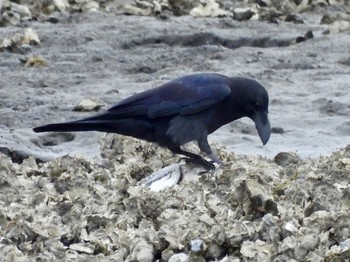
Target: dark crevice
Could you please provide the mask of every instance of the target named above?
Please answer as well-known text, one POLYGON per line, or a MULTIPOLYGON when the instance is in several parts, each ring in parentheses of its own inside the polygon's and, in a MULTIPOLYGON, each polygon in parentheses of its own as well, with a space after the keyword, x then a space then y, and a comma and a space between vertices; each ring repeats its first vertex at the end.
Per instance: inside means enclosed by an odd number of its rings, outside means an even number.
POLYGON ((11 150, 5 147, 0 147, 0 153, 1 153, 11 158, 11 160, 13 163, 22 164, 24 160, 28 158, 29 156, 28 154, 20 150, 11 150))
POLYGON ((75 135, 71 133, 48 133, 34 139, 31 139, 31 142, 36 145, 40 147, 46 147, 55 146, 59 145, 63 143, 72 141, 75 139, 75 135))
POLYGON ((202 32, 204 33, 199 33, 184 35, 159 36, 141 39, 133 40, 122 45, 122 48, 127 49, 133 48, 138 46, 151 45, 155 45, 164 44, 170 46, 176 46, 193 47, 205 45, 219 45, 231 49, 235 49, 243 46, 250 47, 258 47, 262 48, 277 47, 285 47, 290 45, 295 42, 295 38, 287 39, 277 39, 269 37, 261 37, 251 38, 241 37, 233 39, 223 38, 211 33, 202 32))

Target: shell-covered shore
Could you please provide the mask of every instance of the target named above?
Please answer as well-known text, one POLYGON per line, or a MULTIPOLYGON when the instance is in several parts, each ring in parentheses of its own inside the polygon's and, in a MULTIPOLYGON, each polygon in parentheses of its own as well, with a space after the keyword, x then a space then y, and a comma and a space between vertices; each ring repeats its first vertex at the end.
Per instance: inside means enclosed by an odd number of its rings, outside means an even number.
POLYGON ((266 0, 253 1, 249 0, 238 0, 234 1, 224 0, 137 0, 130 1, 126 0, 74 0, 70 1, 66 0, 21 0, 17 1, 3 0, 0 3, 0 26, 14 25, 18 25, 22 22, 30 20, 49 21, 56 24, 58 21, 56 17, 58 13, 75 13, 101 11, 128 15, 151 16, 157 16, 161 19, 166 19, 170 16, 190 15, 194 17, 223 17, 227 16, 239 21, 250 20, 256 20, 275 21, 280 20, 298 23, 303 23, 302 18, 298 14, 305 12, 317 12, 324 13, 320 24, 328 24, 336 30, 348 30, 350 22, 349 8, 350 3, 345 0, 266 0))
POLYGON ((179 161, 167 151, 147 143, 125 137, 108 135, 101 140, 102 160, 98 163, 68 156, 37 164, 34 158, 28 158, 21 164, 12 163, 9 157, 0 155, 1 205, 0 252, 6 261, 97 261, 197 261, 343 261, 350 258, 350 187, 349 183, 350 163, 350 147, 318 160, 300 160, 295 154, 281 153, 272 161, 259 157, 246 157, 227 152, 223 147, 213 146, 226 164, 222 167, 206 173, 196 172, 193 166, 185 165, 182 171, 184 178, 180 184, 155 193, 141 184, 142 179, 163 166, 179 161), (194 241, 201 241, 200 249, 195 249, 190 244, 194 241), (196 177, 188 180, 187 175, 196 177))
POLYGON ((349 1, 324 0, 194 1, 172 0, 34 0, 0 1, 0 261, 223 261, 350 261, 350 134, 349 79, 350 51, 349 46, 350 12, 349 1), (258 144, 253 124, 238 121, 217 132, 217 142, 211 144, 225 165, 207 172, 182 160, 167 150, 139 140, 116 135, 103 135, 98 146, 98 134, 33 134, 32 127, 42 124, 80 118, 106 107, 129 95, 163 83, 180 75, 207 71, 233 75, 243 75, 261 80, 271 96, 270 117, 274 130, 268 145, 263 148, 258 144), (177 162, 183 180, 178 184, 156 193, 144 185, 144 178, 177 162))

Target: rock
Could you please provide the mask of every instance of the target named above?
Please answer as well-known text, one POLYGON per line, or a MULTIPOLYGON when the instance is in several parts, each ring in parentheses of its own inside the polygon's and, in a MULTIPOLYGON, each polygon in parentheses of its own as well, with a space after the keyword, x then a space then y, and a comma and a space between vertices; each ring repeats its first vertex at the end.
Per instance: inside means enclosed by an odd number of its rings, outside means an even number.
POLYGON ((77 105, 73 108, 73 111, 79 111, 83 112, 96 111, 100 109, 101 107, 102 106, 93 100, 91 99, 84 99, 77 105))
POLYGON ((300 161, 300 159, 298 155, 292 153, 286 152, 279 152, 274 158, 275 163, 281 166, 285 167, 289 165, 291 165, 298 164, 300 161))
POLYGON ((216 0, 203 0, 202 2, 201 0, 199 6, 193 8, 189 13, 191 16, 198 17, 222 17, 230 15, 231 14, 227 11, 220 8, 218 2, 217 4, 216 0))
POLYGON ((22 61, 23 62, 24 62, 25 67, 43 67, 48 65, 47 61, 42 58, 42 57, 34 55, 22 61))

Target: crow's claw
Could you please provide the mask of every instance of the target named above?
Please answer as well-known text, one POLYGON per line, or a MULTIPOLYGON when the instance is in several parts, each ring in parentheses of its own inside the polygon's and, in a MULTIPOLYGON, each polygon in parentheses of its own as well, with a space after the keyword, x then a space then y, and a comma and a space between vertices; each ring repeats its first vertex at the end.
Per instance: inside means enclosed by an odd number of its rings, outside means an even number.
POLYGON ((191 163, 196 164, 203 166, 206 170, 215 170, 215 166, 212 161, 208 161, 203 158, 204 157, 199 156, 195 158, 185 157, 184 157, 179 160, 183 160, 187 163, 191 163))

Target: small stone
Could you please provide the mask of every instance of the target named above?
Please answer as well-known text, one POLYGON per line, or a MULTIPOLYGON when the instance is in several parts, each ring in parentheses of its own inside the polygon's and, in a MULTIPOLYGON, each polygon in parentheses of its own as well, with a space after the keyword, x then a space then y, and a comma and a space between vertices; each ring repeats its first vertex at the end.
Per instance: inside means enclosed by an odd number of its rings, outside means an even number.
POLYGON ((34 55, 34 56, 27 58, 27 60, 25 62, 25 67, 43 67, 48 65, 47 61, 42 58, 42 57, 34 55))
POLYGON ((95 111, 99 110, 101 107, 101 105, 94 101, 90 99, 84 99, 77 105, 73 108, 73 111, 80 111, 82 112, 95 111))
POLYGON ((296 164, 298 164, 300 161, 300 159, 298 155, 292 153, 286 152, 279 152, 274 158, 274 162, 278 165, 285 167, 289 165, 296 164))

